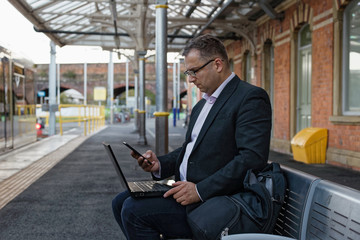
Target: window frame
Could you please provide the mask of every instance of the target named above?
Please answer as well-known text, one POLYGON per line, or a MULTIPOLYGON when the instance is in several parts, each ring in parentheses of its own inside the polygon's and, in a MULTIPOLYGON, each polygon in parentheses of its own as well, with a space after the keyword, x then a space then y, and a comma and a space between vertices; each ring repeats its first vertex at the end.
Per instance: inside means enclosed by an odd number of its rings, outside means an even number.
POLYGON ((342 115, 345 116, 360 116, 360 111, 352 111, 348 110, 349 95, 347 94, 349 86, 349 75, 350 71, 349 70, 350 62, 349 58, 350 52, 350 44, 349 40, 350 36, 350 17, 349 17, 351 9, 355 6, 357 6, 360 1, 358 0, 359 1, 354 1, 349 4, 345 9, 343 13, 343 22, 342 26, 343 30, 342 43, 342 74, 341 78, 342 82, 342 96, 341 100, 342 104, 342 115))
POLYGON ((296 74, 297 72, 296 79, 296 113, 296 132, 298 132, 303 129, 301 128, 300 127, 300 117, 299 117, 301 112, 300 107, 301 94, 304 90, 300 88, 300 84, 302 65, 301 56, 301 52, 305 50, 309 51, 311 52, 310 67, 310 88, 309 92, 310 100, 310 115, 311 117, 310 122, 310 126, 307 127, 311 127, 312 123, 312 90, 312 78, 311 74, 312 70, 312 32, 309 23, 305 23, 307 24, 302 25, 297 33, 297 41, 296 58, 297 56, 296 63, 296 69, 297 67, 296 74), (311 38, 309 43, 302 45, 302 34, 304 33, 309 33, 311 38))

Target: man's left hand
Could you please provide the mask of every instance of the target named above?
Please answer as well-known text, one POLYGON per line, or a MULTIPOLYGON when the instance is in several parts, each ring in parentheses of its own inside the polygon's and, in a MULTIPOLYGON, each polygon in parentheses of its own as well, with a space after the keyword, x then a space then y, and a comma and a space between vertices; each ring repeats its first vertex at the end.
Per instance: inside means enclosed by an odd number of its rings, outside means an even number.
POLYGON ((170 196, 173 195, 173 197, 176 201, 182 205, 187 205, 201 201, 201 200, 196 190, 196 186, 194 183, 185 181, 178 181, 173 184, 173 188, 166 192, 164 195, 165 198, 170 196))

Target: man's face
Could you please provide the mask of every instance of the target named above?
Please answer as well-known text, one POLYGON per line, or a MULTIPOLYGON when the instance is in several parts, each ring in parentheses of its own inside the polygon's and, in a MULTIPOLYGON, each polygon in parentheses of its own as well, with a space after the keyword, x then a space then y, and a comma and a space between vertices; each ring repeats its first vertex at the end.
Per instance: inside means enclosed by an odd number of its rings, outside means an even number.
POLYGON ((189 75, 188 78, 190 83, 194 83, 199 90, 204 93, 211 95, 217 88, 221 83, 217 69, 215 61, 210 61, 213 59, 209 59, 206 61, 200 58, 200 54, 198 50, 191 50, 185 58, 185 63, 186 69, 192 71, 196 71, 196 76, 189 75), (202 68, 200 67, 209 62, 207 65, 202 68), (201 68, 200 70, 197 69, 201 68))

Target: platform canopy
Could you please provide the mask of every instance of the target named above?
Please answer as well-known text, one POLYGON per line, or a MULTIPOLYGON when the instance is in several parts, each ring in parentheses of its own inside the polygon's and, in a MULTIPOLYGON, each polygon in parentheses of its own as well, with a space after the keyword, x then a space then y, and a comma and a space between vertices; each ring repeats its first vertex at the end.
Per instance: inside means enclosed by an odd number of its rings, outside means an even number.
POLYGON ((248 35, 255 27, 256 21, 265 15, 273 19, 280 19, 284 16, 275 10, 277 6, 286 0, 161 0, 32 0, 7 0, 34 25, 35 31, 44 33, 59 46, 70 45, 93 46, 99 46, 106 50, 118 51, 122 49, 147 50, 155 49, 155 38, 156 6, 167 6, 168 36, 168 51, 180 51, 189 39, 208 31, 222 39, 231 39, 252 38, 248 35))

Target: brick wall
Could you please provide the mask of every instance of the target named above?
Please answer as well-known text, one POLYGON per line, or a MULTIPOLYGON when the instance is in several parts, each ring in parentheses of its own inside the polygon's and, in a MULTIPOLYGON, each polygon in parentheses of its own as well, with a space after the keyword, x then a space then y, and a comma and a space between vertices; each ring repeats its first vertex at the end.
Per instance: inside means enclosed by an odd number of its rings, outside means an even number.
MULTIPOLYGON (((334 38, 333 7, 334 1, 330 0, 305 0, 303 1, 293 1, 293 4, 282 10, 285 14, 285 19, 282 21, 268 19, 258 21, 258 25, 256 29, 256 55, 253 59, 252 63, 255 68, 255 77, 251 82, 256 85, 262 86, 262 70, 263 45, 267 38, 271 40, 275 47, 274 50, 274 102, 273 106, 274 114, 274 119, 273 140, 289 144, 282 149, 287 149, 290 154, 289 146, 292 136, 290 127, 296 123, 291 123, 291 99, 296 102, 296 97, 292 96, 291 91, 291 72, 292 64, 296 65, 291 58, 291 45, 292 39, 303 24, 307 23, 311 24, 312 36, 312 104, 311 108, 312 120, 312 127, 319 127, 328 129, 328 149, 337 149, 330 152, 336 152, 336 157, 346 159, 338 161, 332 158, 329 162, 360 170, 360 126, 355 124, 335 124, 328 119, 333 115, 333 84, 334 78, 333 74, 334 64, 334 53, 334 38), (271 35, 271 29, 274 29, 275 34, 271 35)), ((249 44, 245 44, 247 40, 227 43, 230 58, 234 60, 234 70, 237 75, 242 76, 242 54, 249 44)))
MULTIPOLYGON (((84 72, 84 63, 78 64, 60 64, 60 71, 61 87, 67 89, 74 89, 83 94, 84 72)), ((93 98, 93 88, 99 86, 107 87, 108 69, 108 63, 89 63, 87 66, 87 92, 88 102, 90 105, 93 98)), ((126 82, 126 63, 114 63, 114 93, 116 94, 120 94, 125 91, 124 89, 126 82)), ((145 88, 156 95, 156 70, 155 72, 156 65, 152 62, 146 62, 145 67, 145 88)), ((36 91, 48 89, 48 64, 39 64, 37 67, 37 72, 35 76, 36 85, 36 91)), ((172 68, 168 68, 168 109, 172 108, 173 100, 173 73, 172 68)), ((129 85, 134 87, 134 69, 131 63, 129 63, 129 85)), ((181 92, 185 91, 183 82, 180 84, 181 92)), ((181 72, 185 71, 182 63, 181 68, 181 72)), ((184 81, 184 76, 181 76, 182 82, 184 81)), ((115 99, 117 95, 114 96, 115 99)))
POLYGON ((289 140, 290 135, 289 131, 290 127, 290 85, 290 43, 286 43, 281 45, 281 47, 275 47, 274 52, 274 102, 273 110, 274 112, 274 128, 273 132, 275 138, 286 140, 289 140))

